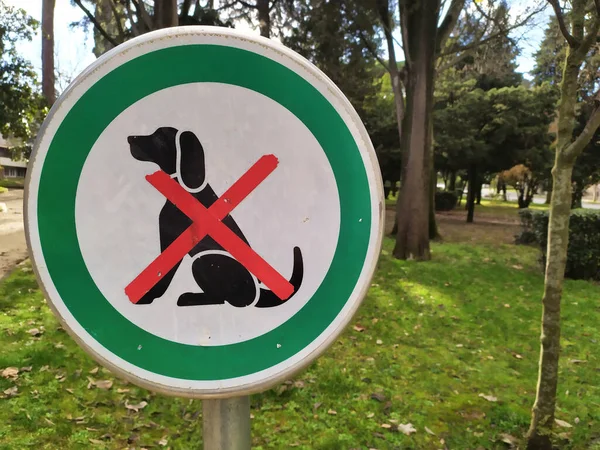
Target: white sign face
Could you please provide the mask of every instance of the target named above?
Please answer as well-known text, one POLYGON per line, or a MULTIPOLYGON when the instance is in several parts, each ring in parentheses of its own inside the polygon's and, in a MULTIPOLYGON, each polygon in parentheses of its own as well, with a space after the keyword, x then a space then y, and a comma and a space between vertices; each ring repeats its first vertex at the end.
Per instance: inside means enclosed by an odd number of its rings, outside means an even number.
POLYGON ((32 157, 26 196, 27 235, 38 278, 59 318, 85 349, 110 368, 144 387, 190 397, 228 396, 262 390, 292 375, 317 357, 344 330, 367 291, 379 253, 383 227, 383 197, 378 165, 368 135, 357 115, 340 91, 312 64, 278 44, 225 29, 184 27, 150 33, 116 48, 86 70, 57 102, 44 126, 32 157))
MULTIPOLYGON (((216 83, 196 83, 167 88, 144 98, 131 106, 113 120, 96 141, 84 165, 77 191, 75 216, 78 239, 86 265, 96 285, 117 311, 133 323, 153 334, 176 342, 193 345, 223 345, 244 341, 260 336, 284 323, 304 306, 321 284, 334 255, 340 227, 339 197, 333 172, 320 145, 304 124, 280 104, 261 94, 238 86, 216 83), (266 153, 278 157, 279 165, 231 214, 253 249, 288 279, 293 271, 293 247, 301 248, 304 272, 301 285, 293 299, 269 310, 251 307, 239 308, 228 303, 178 307, 178 297, 184 293, 205 291, 193 278, 192 262, 222 247, 204 249, 192 257, 187 253, 165 293, 149 305, 134 304, 128 300, 124 289, 160 252, 160 213, 165 204, 165 197, 146 181, 145 176, 158 170, 156 163, 139 161, 132 157, 127 139, 131 135, 150 135, 165 126, 193 132, 201 142, 204 152, 207 185, 220 195, 266 153), (203 104, 212 105, 210 109, 196 107, 203 104), (247 107, 232 108, 236 103, 247 107), (111 255, 121 255, 116 261, 111 255)), ((223 273, 223 278, 211 280, 217 285, 237 282, 227 273, 223 273)))

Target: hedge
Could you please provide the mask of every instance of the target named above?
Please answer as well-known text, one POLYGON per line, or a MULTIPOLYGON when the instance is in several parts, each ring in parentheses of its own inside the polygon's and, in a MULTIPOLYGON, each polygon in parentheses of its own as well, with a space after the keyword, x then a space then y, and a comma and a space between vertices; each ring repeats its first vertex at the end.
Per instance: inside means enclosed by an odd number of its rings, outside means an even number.
POLYGON ((456 204, 457 206, 458 197, 456 193, 447 191, 436 191, 435 196, 435 211, 449 211, 455 208, 456 204))
MULTIPOLYGON (((571 212, 569 232, 569 241, 565 277, 575 279, 587 279, 600 280, 600 210, 579 209, 571 212)), ((545 268, 547 245, 547 238, 549 215, 549 211, 533 211, 525 208, 519 212, 523 229, 521 234, 517 237, 516 242, 522 244, 536 244, 542 251, 542 263, 545 268)))

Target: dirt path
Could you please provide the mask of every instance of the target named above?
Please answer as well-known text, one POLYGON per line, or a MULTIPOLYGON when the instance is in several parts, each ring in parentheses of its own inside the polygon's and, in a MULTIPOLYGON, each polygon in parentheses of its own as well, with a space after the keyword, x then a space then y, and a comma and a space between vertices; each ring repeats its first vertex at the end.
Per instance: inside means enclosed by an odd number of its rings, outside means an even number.
POLYGON ((0 195, 0 203, 4 203, 9 210, 5 212, 0 212, 0 280, 8 274, 12 268, 27 257, 27 250, 24 232, 23 217, 23 190, 9 190, 8 192, 0 195))

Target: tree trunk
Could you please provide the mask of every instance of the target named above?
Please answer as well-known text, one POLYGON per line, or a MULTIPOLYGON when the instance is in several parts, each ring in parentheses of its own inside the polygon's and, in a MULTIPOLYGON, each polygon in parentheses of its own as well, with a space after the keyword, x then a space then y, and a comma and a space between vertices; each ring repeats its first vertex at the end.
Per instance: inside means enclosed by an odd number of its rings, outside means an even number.
POLYGON ((155 29, 159 29, 171 27, 178 26, 177 0, 154 0, 154 19, 155 29))
POLYGON ((477 205, 481 205, 482 191, 483 184, 483 180, 479 178, 477 181, 476 199, 476 203, 477 205))
POLYGON ((468 184, 467 209, 467 223, 472 223, 474 219, 475 199, 476 195, 477 177, 477 167, 473 164, 469 166, 468 175, 468 184))
MULTIPOLYGON (((591 14, 589 34, 585 37, 586 0, 573 0, 569 19, 574 36, 570 36, 565 26, 561 27, 561 31, 569 43, 560 87, 561 95, 558 110, 556 153, 553 175, 553 190, 551 198, 548 231, 547 258, 544 285, 541 344, 541 353, 536 398, 532 411, 532 416, 527 438, 527 450, 552 450, 551 436, 554 419, 557 387, 560 344, 560 318, 561 300, 568 245, 570 212, 572 197, 572 172, 576 159, 590 140, 600 125, 600 105, 594 110, 580 135, 573 141, 573 131, 575 120, 575 111, 578 95, 578 80, 580 68, 600 29, 600 11, 591 14)), ((554 7, 560 23, 564 24, 564 17, 557 2, 554 7)))
POLYGON ((381 21, 383 25, 383 29, 386 40, 388 53, 388 70, 390 75, 393 92, 396 113, 397 125, 400 141, 402 141, 402 129, 405 111, 404 97, 395 52, 394 38, 392 32, 393 23, 391 19, 391 13, 389 7, 389 0, 376 0, 377 10, 381 21))
POLYGON ((552 446, 550 436, 554 420, 557 387, 558 383, 558 368, 560 348, 560 319, 561 297, 567 254, 571 197, 571 180, 572 168, 557 156, 553 172, 554 184, 550 209, 544 295, 542 301, 543 306, 542 319, 541 352, 536 399, 533 407, 531 424, 529 428, 527 450, 551 450, 552 446))
POLYGON ((546 197, 545 204, 550 204, 551 200, 552 192, 552 186, 550 183, 548 187, 547 185, 546 193, 546 197))
POLYGON ((260 35, 267 38, 270 38, 271 25, 270 16, 269 4, 269 0, 256 0, 256 6, 258 14, 259 27, 260 31, 260 35))
POLYGON ((395 246, 393 253, 396 258, 403 259, 430 260, 429 233, 429 197, 432 160, 431 155, 430 128, 433 98, 435 42, 439 9, 439 0, 424 0, 416 3, 404 4, 404 34, 410 37, 404 48, 407 61, 406 109, 401 146, 403 154, 402 183, 397 207, 398 229, 395 246))
POLYGON ((594 185, 592 189, 593 189, 593 200, 591 200, 595 203, 597 201, 598 193, 598 186, 596 185, 594 185))
POLYGON ((54 47, 54 18, 55 0, 43 0, 42 7, 42 92, 48 104, 51 105, 56 101, 55 78, 54 47))
POLYGON ((452 192, 456 192, 456 180, 457 176, 456 171, 455 172, 454 170, 450 172, 448 186, 448 191, 452 192))
POLYGON ((578 183, 576 183, 575 187, 572 192, 572 196, 571 207, 573 209, 577 209, 582 208, 583 191, 584 191, 583 187, 578 183))
POLYGON ((430 191, 429 224, 429 237, 431 240, 440 238, 439 230, 437 224, 435 212, 435 196, 437 189, 437 172, 433 168, 431 175, 430 191))

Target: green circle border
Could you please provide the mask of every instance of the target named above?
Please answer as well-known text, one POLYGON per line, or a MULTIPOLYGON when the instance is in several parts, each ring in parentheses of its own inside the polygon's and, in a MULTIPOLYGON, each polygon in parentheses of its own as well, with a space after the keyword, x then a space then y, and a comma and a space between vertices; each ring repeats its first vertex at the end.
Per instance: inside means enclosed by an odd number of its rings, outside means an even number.
POLYGON ((163 376, 197 381, 222 380, 249 375, 279 364, 307 347, 331 324, 349 299, 362 271, 370 241, 372 218, 371 191, 361 153, 347 125, 327 99, 311 84, 292 70, 277 62, 254 52, 222 45, 193 44, 173 46, 142 55, 114 69, 90 87, 72 107, 58 128, 49 146, 41 172, 38 190, 37 219, 41 247, 48 272, 63 302, 73 316, 99 344, 118 357, 138 367, 163 376), (123 110, 144 97, 165 88, 194 82, 218 82, 245 87, 269 97, 293 113, 314 135, 324 150, 334 173, 340 197, 341 226, 333 261, 320 287, 303 308, 285 323, 265 334, 250 340, 230 345, 205 347, 176 343, 149 333, 122 316, 99 291, 88 271, 79 247, 75 219, 75 200, 79 178, 88 153, 102 132, 123 110))

